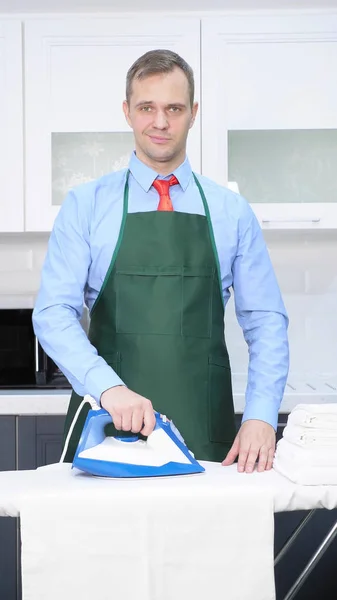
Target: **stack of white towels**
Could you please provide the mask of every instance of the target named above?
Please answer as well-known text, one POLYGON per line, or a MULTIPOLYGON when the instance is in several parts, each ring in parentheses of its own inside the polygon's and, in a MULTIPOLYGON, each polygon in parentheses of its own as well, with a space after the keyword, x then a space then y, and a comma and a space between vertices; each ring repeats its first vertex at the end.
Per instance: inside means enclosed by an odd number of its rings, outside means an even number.
POLYGON ((278 442, 274 462, 274 469, 294 482, 303 485, 337 485, 337 403, 333 404, 298 404, 290 414, 283 434, 283 438, 278 442))

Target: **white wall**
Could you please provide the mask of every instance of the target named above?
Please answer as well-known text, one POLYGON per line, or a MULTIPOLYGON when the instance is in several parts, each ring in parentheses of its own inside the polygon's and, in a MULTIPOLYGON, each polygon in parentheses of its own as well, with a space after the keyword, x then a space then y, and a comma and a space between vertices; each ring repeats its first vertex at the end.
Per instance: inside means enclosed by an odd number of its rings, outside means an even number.
MULTIPOLYGON (((289 335, 291 352, 291 372, 296 373, 337 373, 337 231, 317 231, 308 233, 301 231, 264 232, 267 243, 283 295, 290 319, 289 335)), ((2 235, 0 241, 0 307, 7 305, 11 301, 20 307, 29 303, 33 306, 34 298, 39 286, 40 271, 46 251, 48 236, 44 234, 2 235)), ((226 317, 226 335, 230 353, 233 371, 237 373, 246 372, 247 362, 247 349, 235 317, 233 304, 231 300, 226 317)))

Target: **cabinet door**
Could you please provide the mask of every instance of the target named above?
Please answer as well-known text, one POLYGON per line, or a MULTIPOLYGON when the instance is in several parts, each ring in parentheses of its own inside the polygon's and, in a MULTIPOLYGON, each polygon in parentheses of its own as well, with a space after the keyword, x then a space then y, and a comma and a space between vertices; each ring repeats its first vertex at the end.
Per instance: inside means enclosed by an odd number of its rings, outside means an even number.
MULTIPOLYGON (((18 525, 18 519, 2 517, 0 519, 0 598, 5 600, 16 600, 17 596, 17 547, 18 525)), ((0 416, 0 471, 16 470, 16 428, 14 416, 0 416)))
MULTIPOLYGON (((148 50, 159 48, 169 48, 181 54, 194 69, 196 82, 196 97, 199 98, 200 25, 199 19, 181 17, 177 18, 131 16, 126 18, 63 17, 50 19, 29 20, 25 25, 26 109, 26 229, 30 231, 50 230, 61 203, 68 190, 80 183, 126 166, 133 147, 133 135, 125 120, 122 110, 122 102, 125 97, 125 81, 127 70, 136 59, 148 50)), ((188 152, 193 169, 200 170, 200 126, 198 120, 190 133, 188 152)))
POLYGON ((1 184, 0 207, 0 232, 22 232, 24 227, 23 216, 24 207, 23 202, 23 125, 22 86, 22 51, 21 24, 18 20, 0 19, 0 180, 1 184))
POLYGON ((37 468, 41 466, 55 463, 59 461, 61 456, 63 433, 65 418, 64 416, 35 416, 30 417, 18 417, 18 468, 21 470, 37 468))
POLYGON ((204 19, 202 23, 202 156, 203 174, 225 185, 230 181, 237 182, 240 193, 250 202, 261 224, 267 228, 326 228, 337 227, 337 185, 333 167, 337 159, 337 87, 335 74, 337 70, 337 14, 300 15, 280 13, 273 15, 246 15, 204 19))

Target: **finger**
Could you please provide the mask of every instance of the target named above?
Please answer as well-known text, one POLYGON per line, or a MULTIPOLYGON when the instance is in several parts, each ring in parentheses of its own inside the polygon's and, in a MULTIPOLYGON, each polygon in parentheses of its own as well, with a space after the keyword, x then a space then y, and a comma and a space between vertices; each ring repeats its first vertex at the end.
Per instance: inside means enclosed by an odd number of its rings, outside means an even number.
POLYGON ((270 470, 271 469, 273 465, 274 455, 274 448, 271 448, 268 453, 268 458, 266 468, 266 470, 270 470))
POLYGON ((149 436, 153 431, 155 427, 156 423, 155 415, 153 409, 152 405, 150 405, 145 409, 143 417, 144 425, 144 426, 141 432, 144 436, 149 436))
POLYGON ((260 449, 259 454, 258 466, 257 468, 258 472, 261 472, 265 470, 267 465, 269 456, 268 452, 268 448, 266 446, 262 446, 260 449))
POLYGON ((111 411, 110 413, 112 418, 113 424, 115 428, 117 431, 121 431, 122 429, 122 418, 121 414, 120 414, 115 411, 111 411))
POLYGON ((225 459, 222 463, 223 466, 228 466, 232 464, 233 464, 239 453, 239 449, 240 443, 239 437, 237 436, 234 441, 232 446, 228 453, 225 459))
POLYGON ((131 425, 131 431, 134 433, 139 433, 141 430, 143 426, 143 412, 141 408, 137 408, 132 411, 131 425))
POLYGON ((121 415, 121 420, 122 430, 125 431, 131 431, 132 423, 132 411, 131 409, 127 409, 123 411, 121 415))
POLYGON ((245 469, 248 456, 249 455, 250 445, 245 445, 244 447, 242 444, 239 450, 238 469, 239 472, 244 472, 245 469))
POLYGON ((246 472, 249 473, 253 472, 258 455, 259 451, 259 449, 251 446, 250 449, 247 459, 245 469, 246 472))

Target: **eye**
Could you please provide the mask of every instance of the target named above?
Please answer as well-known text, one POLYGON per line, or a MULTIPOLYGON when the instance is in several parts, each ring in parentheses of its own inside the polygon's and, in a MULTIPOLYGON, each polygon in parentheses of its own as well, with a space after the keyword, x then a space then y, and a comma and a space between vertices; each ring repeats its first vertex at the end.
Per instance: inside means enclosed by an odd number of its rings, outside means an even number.
POLYGON ((150 111, 152 107, 148 106, 144 106, 139 109, 143 112, 150 112, 150 111))
POLYGON ((172 106, 171 108, 170 106, 170 111, 176 113, 181 111, 180 107, 172 106))

